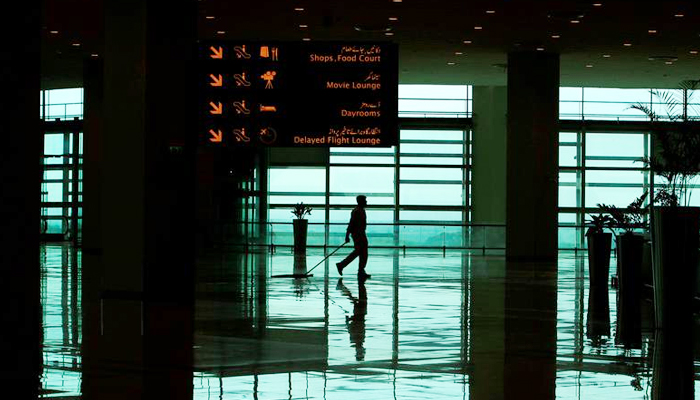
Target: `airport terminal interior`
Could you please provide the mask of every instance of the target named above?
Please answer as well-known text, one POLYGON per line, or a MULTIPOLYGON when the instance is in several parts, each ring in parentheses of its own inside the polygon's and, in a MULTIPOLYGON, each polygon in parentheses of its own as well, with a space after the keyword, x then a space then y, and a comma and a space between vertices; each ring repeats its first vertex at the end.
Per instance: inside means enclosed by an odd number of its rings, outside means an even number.
POLYGON ((159 2, 148 0, 43 0, 2 19, 22 41, 7 45, 0 80, 9 95, 3 102, 2 222, 3 325, 0 352, 7 360, 0 376, 13 399, 366 399, 578 399, 686 400, 700 398, 700 341, 695 333, 700 302, 700 129, 700 6, 688 1, 642 3, 629 1, 277 0, 254 2, 214 0, 159 2), (363 252, 362 237, 369 242, 365 276, 357 259, 343 269, 336 265, 352 252, 363 252))

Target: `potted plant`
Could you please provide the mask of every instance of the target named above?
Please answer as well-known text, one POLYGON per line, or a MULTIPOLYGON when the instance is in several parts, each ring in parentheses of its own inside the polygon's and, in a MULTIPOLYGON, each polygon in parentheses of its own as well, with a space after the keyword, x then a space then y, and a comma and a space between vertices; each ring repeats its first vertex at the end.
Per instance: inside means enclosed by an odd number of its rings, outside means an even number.
POLYGON ((700 123, 689 115, 688 109, 693 108, 692 98, 700 84, 700 80, 682 81, 679 91, 651 91, 652 96, 666 109, 665 123, 660 122, 661 117, 647 105, 637 104, 631 107, 645 113, 652 123, 652 130, 656 143, 654 155, 644 159, 645 164, 654 174, 663 178, 664 182, 654 193, 651 221, 652 229, 654 298, 656 327, 676 331, 692 328, 692 306, 697 284, 698 246, 700 239, 700 207, 690 207, 690 187, 700 171, 700 123))
POLYGON ((306 254, 306 246, 308 227, 308 220, 304 217, 311 214, 312 208, 302 202, 296 204, 291 212, 296 217, 293 221, 294 243, 294 252, 297 254, 306 254))
POLYGON ((590 282, 589 291, 587 321, 587 336, 594 339, 610 335, 609 303, 608 298, 607 283, 609 271, 612 236, 611 232, 605 232, 605 229, 610 229, 613 219, 608 215, 602 213, 598 215, 591 215, 591 219, 587 222, 588 228, 586 234, 588 245, 589 276, 590 282))
POLYGON ((646 229, 647 225, 645 220, 648 206, 642 206, 649 192, 646 192, 633 201, 625 208, 619 208, 615 206, 603 204, 597 204, 603 212, 609 213, 613 220, 612 226, 622 231, 616 236, 617 252, 617 280, 618 284, 617 301, 617 319, 616 342, 628 348, 641 348, 641 315, 642 263, 645 239, 637 230, 646 229))

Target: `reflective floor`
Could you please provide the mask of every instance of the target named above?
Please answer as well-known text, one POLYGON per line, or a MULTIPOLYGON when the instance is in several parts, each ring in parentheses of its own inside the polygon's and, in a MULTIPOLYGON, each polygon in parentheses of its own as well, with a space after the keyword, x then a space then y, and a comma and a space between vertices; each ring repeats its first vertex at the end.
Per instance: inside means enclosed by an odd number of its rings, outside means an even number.
MULTIPOLYGON (((560 253, 557 274, 546 272, 550 266, 515 266, 507 264, 502 256, 456 251, 371 251, 368 266, 371 279, 359 283, 355 262, 340 277, 333 264, 343 258, 340 253, 316 267, 310 279, 270 278, 278 274, 302 273, 314 267, 324 256, 322 249, 310 249, 307 257, 295 257, 285 248, 275 254, 222 251, 202 256, 197 264, 196 285, 193 399, 508 399, 651 399, 655 373, 652 361, 654 350, 653 307, 649 301, 642 301, 641 346, 616 342, 617 324, 616 290, 608 286, 609 313, 589 315, 588 267, 583 253, 560 253), (591 336, 591 325, 604 328, 610 326, 609 334, 591 336)), ((81 398, 81 351, 80 256, 64 245, 43 247, 42 302, 44 317, 44 397, 81 398)), ((694 343, 684 344, 684 351, 693 352, 694 343)))

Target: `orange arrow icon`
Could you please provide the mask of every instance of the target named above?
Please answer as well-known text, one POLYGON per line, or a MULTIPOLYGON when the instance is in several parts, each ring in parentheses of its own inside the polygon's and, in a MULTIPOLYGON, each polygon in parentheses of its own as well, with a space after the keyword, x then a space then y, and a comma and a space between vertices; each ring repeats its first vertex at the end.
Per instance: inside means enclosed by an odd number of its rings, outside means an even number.
POLYGON ((213 129, 210 129, 209 132, 212 137, 208 139, 210 140, 209 141, 214 143, 218 143, 222 142, 223 138, 223 134, 221 131, 221 130, 214 131, 213 129))
POLYGON ((223 59, 224 53, 224 51, 222 47, 220 46, 217 47, 211 46, 210 49, 212 53, 210 56, 213 59, 223 59))
POLYGON ((210 113, 213 115, 221 115, 223 112, 223 106, 221 102, 216 103, 212 102, 208 103, 211 107, 210 113))
POLYGON ((209 75, 212 81, 210 84, 213 87, 222 87, 223 85, 223 78, 221 74, 216 75, 212 74, 209 75))

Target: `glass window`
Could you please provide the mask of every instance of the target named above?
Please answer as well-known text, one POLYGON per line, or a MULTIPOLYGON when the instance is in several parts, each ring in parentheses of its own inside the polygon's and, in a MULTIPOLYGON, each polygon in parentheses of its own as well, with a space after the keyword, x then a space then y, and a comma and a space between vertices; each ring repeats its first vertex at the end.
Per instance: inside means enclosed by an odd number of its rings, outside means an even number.
POLYGON ((643 185, 646 177, 648 172, 642 171, 616 170, 588 170, 586 173, 586 184, 597 184, 620 185, 643 185))
POLYGON ((559 151, 559 165, 563 167, 573 167, 577 166, 578 161, 577 156, 578 149, 573 146, 560 146, 559 151))
POLYGON ((453 184, 401 184, 400 193, 400 205, 417 205, 440 206, 446 205, 455 206, 460 206, 464 205, 463 188, 461 184, 457 185, 453 184))
MULTIPOLYGON (((269 218, 270 222, 285 222, 290 223, 295 217, 292 213, 292 207, 284 207, 282 208, 271 208, 269 211, 269 218)), ((311 214, 306 217, 309 223, 321 223, 321 224, 325 222, 325 214, 323 209, 314 209, 311 214)), ((291 233, 291 226, 288 228, 291 233)))
POLYGON ((471 109, 470 86, 462 85, 399 85, 399 116, 411 117, 412 116, 439 118, 440 117, 467 117, 471 109))
POLYGON ((325 168, 271 168, 269 172, 269 187, 270 193, 281 192, 314 192, 325 193, 326 179, 325 168))
POLYGON ((312 205, 325 204, 325 194, 315 195, 296 194, 290 195, 276 195, 271 193, 269 197, 269 204, 296 204, 301 202, 312 205))
POLYGON ((62 170, 48 170, 44 171, 44 179, 47 180, 62 180, 64 176, 64 171, 62 170))
POLYGON ((371 196, 371 193, 393 193, 394 181, 394 167, 348 167, 334 166, 330 168, 330 191, 336 193, 346 193, 363 194, 371 196))
POLYGON ((403 84, 399 86, 398 95, 399 93, 399 98, 439 99, 457 99, 466 100, 468 93, 467 88, 472 86, 460 85, 434 85, 412 84, 403 84))
POLYGON ((443 117, 466 117, 467 113, 467 105, 465 101, 459 100, 417 100, 399 99, 400 116, 410 117, 414 116, 438 118, 443 117))
POLYGON ((402 141, 419 140, 427 140, 439 142, 440 141, 463 141, 465 137, 464 131, 460 130, 401 130, 400 134, 400 138, 402 141))
POLYGON ((463 220, 463 211, 448 211, 432 210, 426 211, 404 210, 400 210, 399 215, 400 220, 404 222, 409 221, 423 222, 428 221, 460 222, 463 220))
POLYGON ((605 187, 586 185, 586 202, 585 206, 593 208, 598 206, 597 204, 602 203, 619 207, 626 207, 629 203, 642 194, 644 190, 641 186, 637 187, 605 187))
POLYGON ((461 157, 457 158, 453 157, 420 157, 412 155, 410 156, 401 156, 401 164, 412 165, 451 165, 455 166, 464 165, 464 161, 461 157))
POLYGON ((52 120, 57 118, 64 119, 83 118, 83 111, 84 93, 83 88, 69 88, 65 89, 53 89, 40 92, 40 101, 41 105, 40 112, 40 117, 52 120), (46 115, 42 114, 46 110, 46 115))
POLYGON ((584 88, 584 94, 583 113, 585 118, 591 120, 641 120, 645 119, 644 115, 638 111, 630 109, 630 106, 639 102, 649 104, 650 96, 648 89, 629 89, 607 88, 584 88))
POLYGON ((394 158, 393 154, 390 156, 381 156, 359 157, 355 156, 335 155, 331 155, 331 164, 381 164, 394 165, 394 158))
POLYGON ((559 199, 558 201, 559 207, 578 207, 578 201, 577 178, 577 172, 567 172, 559 171, 559 191, 558 195, 559 199))
MULTIPOLYGON (((330 204, 335 205, 345 205, 356 206, 356 194, 348 193, 340 195, 336 195, 335 193, 331 193, 330 200, 330 204)), ((375 193, 367 198, 368 205, 394 205, 394 198, 393 193, 381 195, 375 193)))
POLYGON ((402 181, 407 180, 444 180, 463 181, 463 169, 454 167, 448 168, 411 167, 402 167, 400 170, 400 176, 402 181))
POLYGON ((449 154, 461 157, 463 154, 464 148, 463 144, 444 144, 436 143, 438 144, 428 143, 401 143, 400 150, 401 155, 425 154, 430 155, 445 154, 449 154))
MULTIPOLYGON (((374 209, 370 206, 366 209, 367 221, 368 225, 383 223, 390 224, 394 221, 394 210, 374 209)), ((348 208, 343 210, 330 210, 330 222, 342 224, 340 231, 344 234, 351 216, 352 208, 348 208)))
POLYGON ((646 135, 641 133, 586 133, 586 167, 617 167, 642 168, 643 164, 639 161, 645 154, 645 147, 646 135))
POLYGON ((560 101, 568 101, 579 102, 583 101, 583 88, 579 87, 560 87, 559 95, 560 97, 560 101))
POLYGON ((55 89, 47 91, 47 103, 52 104, 57 104, 80 103, 83 101, 83 88, 68 88, 66 89, 55 89))
POLYGON ((577 228, 577 213, 559 213, 559 218, 558 222, 560 226, 558 232, 559 248, 572 249, 579 247, 578 245, 580 234, 579 228, 577 228))
POLYGON ((583 111, 581 102, 560 101, 559 108, 560 115, 560 119, 581 119, 583 111))

